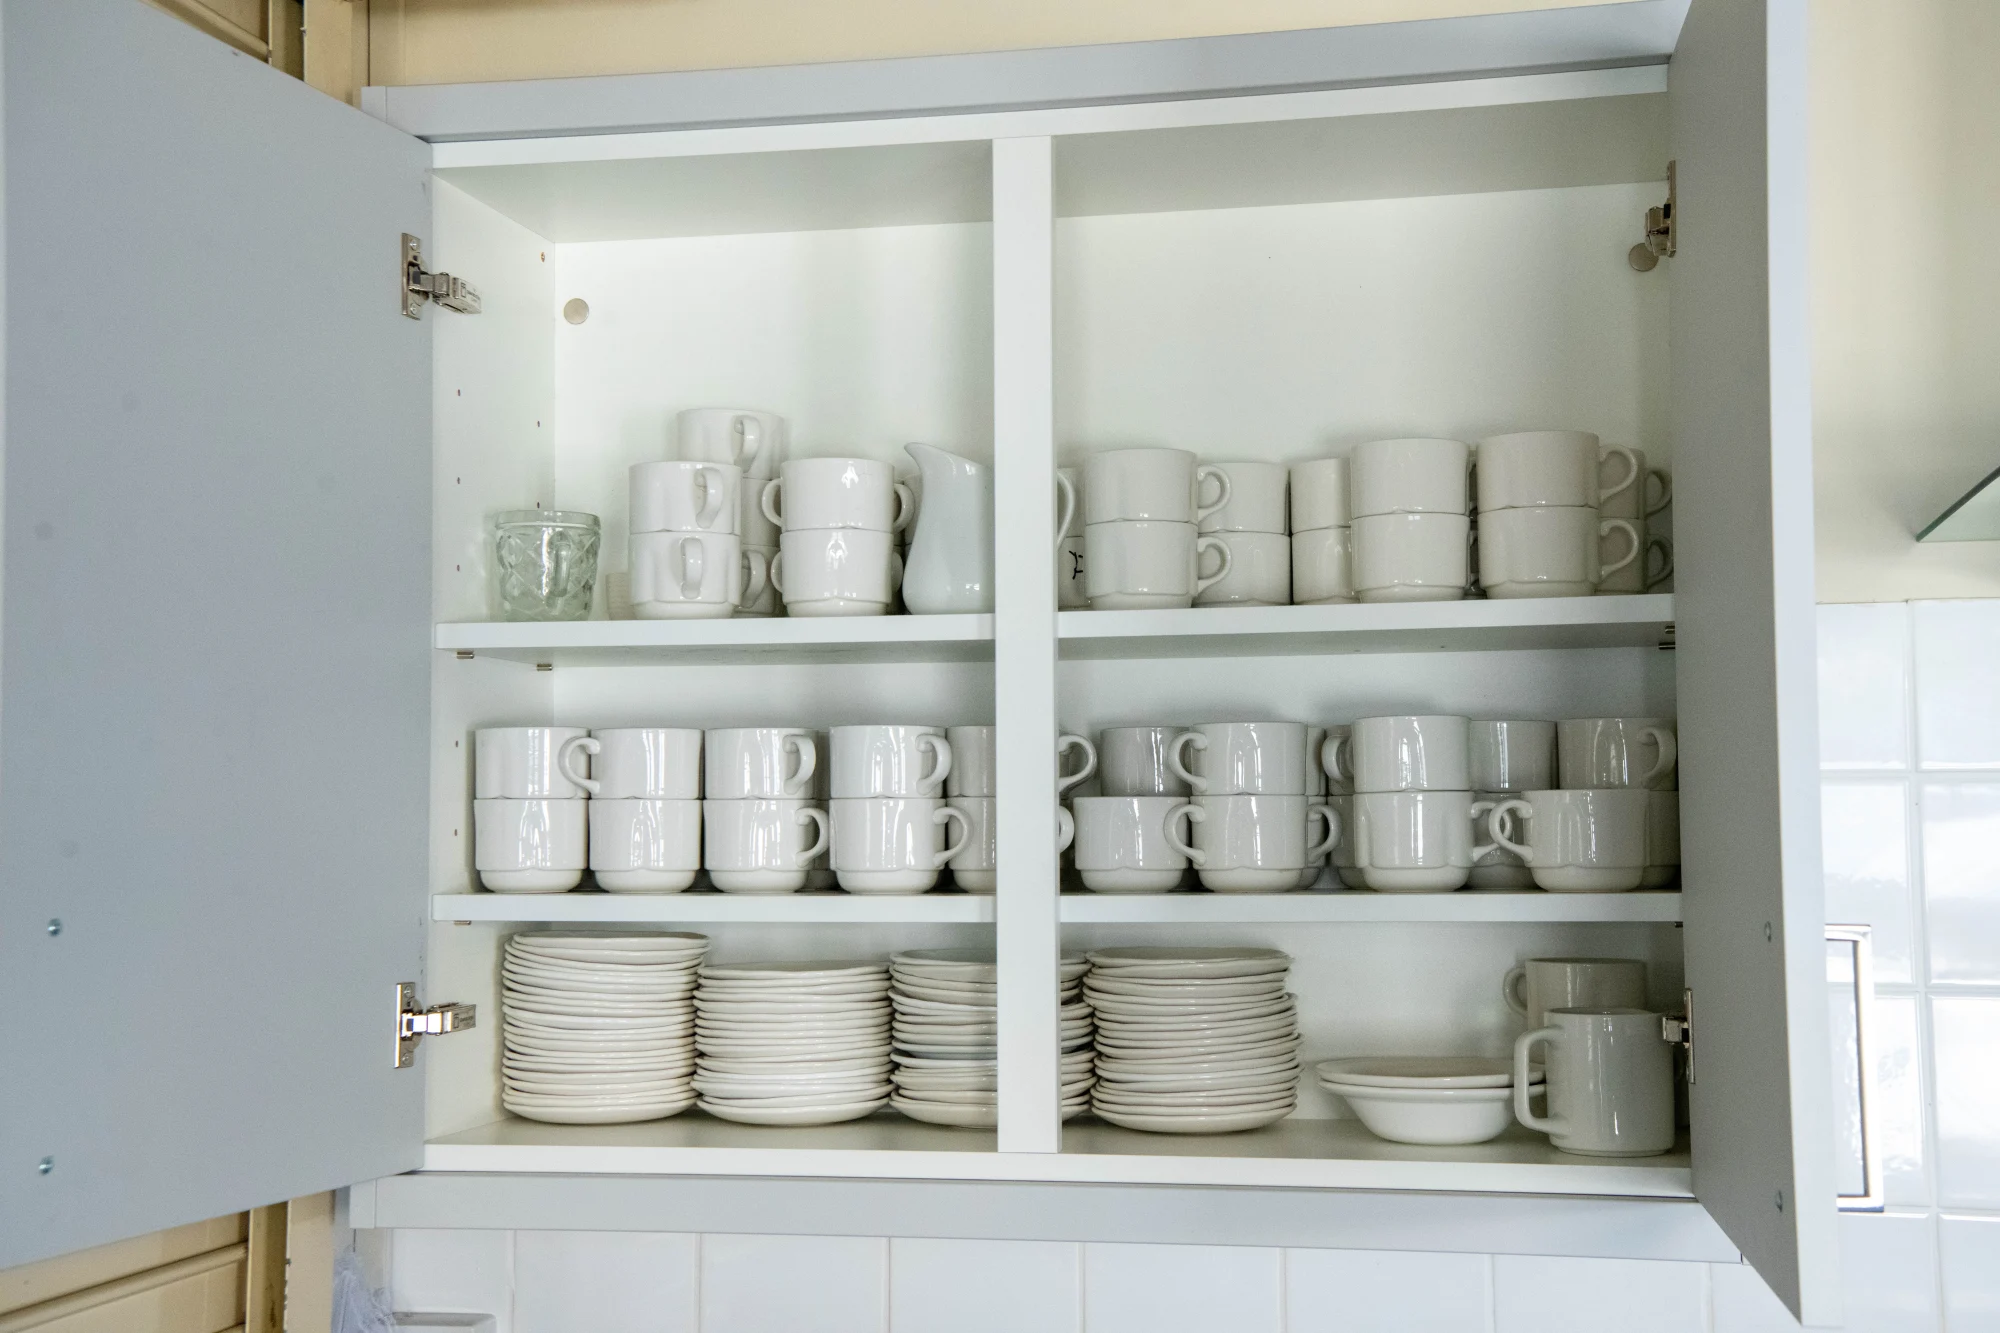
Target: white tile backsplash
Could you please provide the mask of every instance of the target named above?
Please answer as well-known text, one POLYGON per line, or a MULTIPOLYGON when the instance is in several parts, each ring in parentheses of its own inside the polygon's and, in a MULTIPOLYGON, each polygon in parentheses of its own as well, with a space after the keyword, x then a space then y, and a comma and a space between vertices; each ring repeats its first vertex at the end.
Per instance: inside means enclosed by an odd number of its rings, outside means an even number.
POLYGON ((1938 1202, 1947 1208, 2000 1209, 2000 996, 1932 996, 1930 1004, 1935 1078, 1938 1202))
POLYGON ((1945 1324, 1951 1333, 2000 1333, 2000 1217, 1945 1216, 1941 1218, 1939 1239, 1945 1324))
POLYGON ((394 1231, 390 1247, 390 1296, 393 1310, 433 1313, 457 1312, 490 1314, 496 1318, 496 1333, 511 1333, 513 1292, 512 1255, 513 1233, 502 1230, 449 1230, 403 1229, 394 1231))
POLYGON ((1378 1251, 1293 1250, 1285 1251, 1285 1308, 1287 1333, 1472 1333, 1484 1333, 1491 1325, 1491 1260, 1487 1255, 1378 1251))
POLYGON ((1937 1305, 1937 1269, 1933 1218, 1928 1215, 1881 1215, 1853 1213, 1840 1217, 1845 1333, 1928 1333, 1939 1328, 1937 1305))
POLYGON ((1801 1326, 1755 1270, 1746 1263, 1709 1265, 1711 1333, 1797 1333, 1801 1326))
POLYGON ((1923 873, 1930 981, 2000 983, 2000 782, 1924 785, 1921 793, 1923 873))
POLYGON ((1596 1333, 1615 1328, 1621 1333, 1707 1333, 1706 1265, 1691 1263, 1501 1255, 1493 1258, 1495 1333, 1596 1333))
POLYGON ((1280 1252, 1272 1249, 1121 1244, 1092 1244, 1084 1246, 1084 1333, 1281 1333, 1280 1252))
POLYGON ((1885 1194, 1888 1204, 1900 1206, 1927 1206, 1932 1202, 1926 1156, 1924 1067, 1919 997, 1912 995, 1879 995, 1876 1002, 1875 1067, 1878 1126, 1877 1146, 1883 1157, 1885 1194))
POLYGON ((1870 925, 1878 982, 1907 983, 1914 979, 1912 942, 1914 907, 1910 885, 1909 790, 1902 781, 1858 783, 1828 780, 1822 784, 1822 839, 1826 919, 1830 922, 1870 925))
POLYGON ((1909 611, 1904 604, 1825 605, 1819 612, 1818 663, 1821 762, 1824 768, 1845 770, 1894 769, 1903 766, 1907 749, 1909 611))
POLYGON ((894 1333, 1079 1333, 1082 1328, 1081 1290, 1081 1246, 1072 1243, 917 1239, 896 1239, 890 1244, 889 1325, 894 1333))
POLYGON ((669 1233, 561 1231, 524 1231, 516 1233, 514 1259, 514 1333, 676 1333, 698 1327, 700 1237, 669 1233))
POLYGON ((886 1293, 888 1240, 873 1238, 791 1236, 706 1235, 702 1241, 700 1333, 883 1333, 888 1328, 886 1293))
POLYGON ((2000 768, 2000 690, 1995 690, 1994 664, 2000 661, 2000 599, 1912 603, 1918 727, 1918 753, 1922 768, 1935 770, 2000 768))

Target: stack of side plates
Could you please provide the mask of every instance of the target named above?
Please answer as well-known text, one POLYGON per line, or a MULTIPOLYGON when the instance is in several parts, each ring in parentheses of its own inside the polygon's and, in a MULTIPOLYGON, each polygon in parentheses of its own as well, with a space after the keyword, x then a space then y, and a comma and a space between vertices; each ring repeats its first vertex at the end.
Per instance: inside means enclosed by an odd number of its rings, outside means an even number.
POLYGON ((815 1125, 858 1119, 882 1107, 890 1094, 888 972, 880 963, 808 962, 705 967, 695 994, 697 1064, 694 1081, 701 1109, 723 1119, 761 1125, 815 1125))
POLYGON ((506 942, 501 971, 503 1106, 520 1117, 560 1123, 616 1123, 657 1119, 683 1111, 695 1100, 690 1078, 694 1068, 693 995, 696 974, 709 941, 699 934, 546 931, 518 933, 506 942))
POLYGON ((1295 1108, 1299 1039, 1294 998, 1285 989, 1290 957, 1280 951, 1257 948, 1131 947, 1093 950, 1084 992, 1097 1017, 1097 1081, 1091 1104, 1098 1117, 1126 1128, 1169 1133, 1225 1133, 1260 1127, 1284 1118, 1295 1108))
MULTIPOLYGON (((1314 1067, 1322 1087, 1342 1098, 1372 1133, 1390 1141, 1430 1145, 1456 1145, 1483 1142, 1500 1135, 1513 1121, 1514 1066, 1510 1060, 1478 1057, 1402 1057, 1356 1057, 1323 1061, 1314 1067)), ((1540 1068, 1530 1074, 1530 1087, 1544 1082, 1540 1068)))
MULTIPOLYGON (((991 950, 931 949, 896 953, 891 959, 895 1092, 890 1105, 906 1116, 930 1123, 989 1129, 997 1124, 997 994, 994 955, 991 950)), ((1065 956, 1060 963, 1061 1110, 1066 1119, 1087 1109, 1092 1080, 1092 1016, 1080 996, 1080 983, 1088 965, 1081 956, 1065 956)))

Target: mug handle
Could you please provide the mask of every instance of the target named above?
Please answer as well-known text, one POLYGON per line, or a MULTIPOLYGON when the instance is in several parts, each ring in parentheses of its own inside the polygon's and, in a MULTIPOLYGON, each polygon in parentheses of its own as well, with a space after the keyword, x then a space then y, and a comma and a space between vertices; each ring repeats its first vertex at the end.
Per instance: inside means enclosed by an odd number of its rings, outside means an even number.
POLYGON ((1068 527, 1075 514, 1077 499, 1074 487, 1069 479, 1059 472, 1055 475, 1059 506, 1056 533, 1057 550, 1059 551, 1068 527))
POLYGON ((1086 780, 1095 773, 1098 761, 1096 749, 1085 736, 1074 734, 1063 734, 1058 736, 1056 748, 1058 767, 1057 795, 1059 799, 1071 789, 1086 780), (1080 747, 1085 757, 1083 765, 1074 774, 1061 774, 1061 757, 1068 749, 1080 747))
POLYGON ((703 543, 697 537, 685 536, 679 544, 681 567, 681 593, 684 600, 693 601, 699 598, 705 571, 705 551, 703 543))
POLYGON ((1057 849, 1058 855, 1067 850, 1073 842, 1075 833, 1075 823, 1073 815, 1069 809, 1057 806, 1057 849))
POLYGON ((1636 527, 1631 521, 1618 518, 1602 519, 1599 526, 1600 541, 1614 531, 1622 532, 1629 540, 1629 549, 1621 559, 1600 569, 1600 581, 1632 564, 1640 555, 1644 548, 1636 527))
POLYGON ((721 512, 726 496, 725 478, 720 469, 712 465, 702 465, 695 470, 701 483, 703 499, 694 517, 696 527, 703 530, 710 530, 721 512))
POLYGON ((737 604, 739 610, 746 608, 757 600, 765 590, 773 562, 768 562, 761 551, 748 550, 741 552, 749 572, 746 581, 746 590, 737 604))
POLYGON ((759 494, 759 507, 768 521, 782 530, 784 525, 780 515, 779 502, 781 495, 782 478, 774 477, 764 484, 759 494))
MULTIPOLYGON (((1488 814, 1494 809, 1498 803, 1489 801, 1474 802, 1470 812, 1476 827, 1480 816, 1488 814)), ((1497 843, 1477 844, 1471 849, 1471 858, 1475 863, 1499 848, 1497 843)))
POLYGON ((1531 1091, 1529 1057, 1532 1046, 1542 1042, 1554 1043, 1561 1038, 1562 1028, 1546 1027, 1522 1034, 1514 1046, 1514 1075, 1513 1098, 1516 1117, 1526 1128, 1554 1136, 1566 1132, 1567 1125, 1555 1116, 1537 1117, 1530 1107, 1531 1091))
POLYGON ((912 488, 905 482, 897 481, 892 484, 897 503, 896 514, 891 524, 891 531, 901 531, 916 518, 917 505, 912 488))
POLYGON ((1205 866, 1205 853, 1191 845, 1192 824, 1205 821, 1205 811, 1200 807, 1191 803, 1183 803, 1170 808, 1164 817, 1163 832, 1168 842, 1197 868, 1205 866), (1190 841, 1184 841, 1177 836, 1177 824, 1184 815, 1190 824, 1190 841))
POLYGON ((796 823, 801 826, 809 822, 817 825, 816 840, 812 846, 800 852, 795 859, 796 868, 807 868, 813 860, 826 851, 830 843, 830 827, 826 812, 817 807, 807 806, 796 812, 796 823))
POLYGON ((1662 776, 1673 768, 1677 760, 1677 742, 1674 734, 1662 728, 1648 727, 1641 732, 1642 736, 1651 737, 1660 750, 1660 758, 1641 780, 1639 786, 1649 788, 1654 779, 1662 776))
POLYGON ((1663 469, 1653 468, 1648 470, 1647 477, 1649 481, 1658 481, 1660 488, 1660 497, 1657 502, 1648 502, 1643 505, 1645 515, 1650 516, 1661 512, 1672 504, 1672 484, 1670 476, 1663 469))
POLYGON ((760 423, 754 417, 738 416, 732 421, 733 433, 742 436, 742 445, 734 450, 737 462, 747 474, 754 466, 760 456, 765 443, 760 423))
POLYGON ((952 747, 946 737, 929 732, 919 734, 917 741, 919 750, 927 749, 933 752, 936 761, 932 770, 917 781, 920 788, 936 785, 934 795, 942 792, 944 782, 951 770, 953 759, 952 747))
POLYGON ((1647 569, 1645 580, 1645 588, 1652 589, 1665 582, 1673 573, 1674 564, 1671 544, 1664 537, 1652 536, 1648 542, 1647 569), (1653 552, 1658 552, 1662 562, 1661 568, 1656 572, 1651 569, 1653 552))
POLYGON ((935 853, 933 859, 933 869, 940 869, 962 852, 969 843, 971 835, 969 821, 964 812, 956 807, 947 805, 938 807, 932 814, 933 826, 940 827, 954 820, 960 825, 960 836, 958 841, 935 853))
POLYGON ((1483 850, 1475 849, 1475 859, 1498 848, 1503 848, 1517 855, 1527 864, 1533 865, 1533 857, 1528 847, 1514 841, 1506 835, 1513 816, 1518 812, 1525 821, 1533 818, 1532 806, 1525 800, 1513 799, 1493 804, 1487 815, 1487 829, 1493 843, 1485 845, 1483 850))
POLYGON ((1338 813, 1334 808, 1326 804, 1314 804, 1307 809, 1308 819, 1316 815, 1324 818, 1328 826, 1328 835, 1324 843, 1308 849, 1306 856, 1308 863, 1330 853, 1339 844, 1343 830, 1338 813))
POLYGON ((1526 1017, 1528 1012, 1525 1000, 1525 984, 1527 975, 1524 964, 1518 964, 1507 972, 1503 979, 1501 990, 1503 1000, 1511 1010, 1522 1017, 1526 1017))
POLYGON ((1230 572, 1233 562, 1233 552, 1227 541, 1217 536, 1211 535, 1202 537, 1197 542, 1197 576, 1195 592, 1196 597, 1226 577, 1230 572), (1199 573, 1200 552, 1211 549, 1219 551, 1221 558, 1219 567, 1213 576, 1202 577, 1199 573))
POLYGON ((1328 777, 1339 782, 1352 783, 1352 776, 1344 769, 1340 758, 1343 751, 1350 743, 1351 737, 1329 735, 1322 744, 1320 755, 1321 767, 1328 777))
POLYGON ((1207 793, 1208 784, 1205 778, 1190 771, 1183 763, 1182 752, 1185 747, 1191 745, 1197 749, 1205 750, 1208 744, 1205 736, 1195 731, 1185 731, 1176 735, 1167 747, 1167 760, 1169 768, 1187 783, 1195 793, 1207 793))
POLYGON ((585 790, 592 796, 596 796, 601 788, 601 783, 579 773, 572 763, 573 756, 580 752, 594 756, 601 752, 601 742, 588 735, 567 739, 558 750, 557 767, 564 777, 585 790))
POLYGON ((791 749, 798 755, 799 764, 792 776, 784 781, 782 789, 788 796, 796 798, 803 795, 816 769, 816 744, 810 735, 803 733, 793 733, 785 738, 785 748, 791 749))
POLYGON ((1196 523, 1205 519, 1229 503, 1232 492, 1232 483, 1226 471, 1213 465, 1199 465, 1196 471, 1196 523), (1212 478, 1218 482, 1218 497, 1213 504, 1201 506, 1199 498, 1203 483, 1212 478))
POLYGON ((1641 482, 1643 471, 1633 450, 1626 446, 1612 445, 1603 447, 1600 453, 1600 460, 1608 456, 1619 456, 1625 461, 1626 469, 1624 476, 1616 485, 1600 490, 1599 505, 1602 506, 1603 502, 1641 482))

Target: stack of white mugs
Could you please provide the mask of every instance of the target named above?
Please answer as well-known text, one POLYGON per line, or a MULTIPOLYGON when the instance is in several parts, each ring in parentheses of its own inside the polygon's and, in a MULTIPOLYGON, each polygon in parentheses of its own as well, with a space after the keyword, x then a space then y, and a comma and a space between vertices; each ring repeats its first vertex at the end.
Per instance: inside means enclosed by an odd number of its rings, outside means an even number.
POLYGON ((1353 602, 1353 546, 1347 458, 1340 457, 1305 461, 1290 467, 1290 500, 1292 576, 1292 602, 1300 605, 1353 602))
POLYGON ((787 446, 787 422, 777 414, 747 409, 699 408, 678 413, 674 428, 674 461, 635 464, 629 471, 629 571, 624 578, 607 578, 611 618, 673 619, 771 615, 777 605, 768 574, 777 554, 776 533, 758 509, 762 481, 774 476, 787 446))
POLYGON ((1140 609, 1186 607, 1230 573, 1233 558, 1230 545, 1217 535, 1202 535, 1199 524, 1224 508, 1231 498, 1231 480, 1219 467, 1201 464, 1191 452, 1173 449, 1130 449, 1094 454, 1085 465, 1081 497, 1074 494, 1074 480, 1058 472, 1058 489, 1069 488, 1068 508, 1084 513, 1084 589, 1092 609, 1140 609))
POLYGON ((1242 605, 1285 605, 1293 600, 1291 548, 1288 519, 1288 468, 1281 463, 1239 462, 1216 467, 1225 482, 1223 503, 1205 513, 1198 523, 1199 533, 1220 535, 1230 553, 1221 576, 1202 589, 1193 603, 1199 606, 1242 605))
POLYGON ((851 616, 888 614, 901 581, 902 563, 896 534, 915 518, 915 496, 909 484, 897 480, 892 465, 864 458, 830 457, 786 462, 776 478, 763 482, 759 502, 764 518, 780 527, 779 554, 773 565, 773 582, 790 616, 851 616))

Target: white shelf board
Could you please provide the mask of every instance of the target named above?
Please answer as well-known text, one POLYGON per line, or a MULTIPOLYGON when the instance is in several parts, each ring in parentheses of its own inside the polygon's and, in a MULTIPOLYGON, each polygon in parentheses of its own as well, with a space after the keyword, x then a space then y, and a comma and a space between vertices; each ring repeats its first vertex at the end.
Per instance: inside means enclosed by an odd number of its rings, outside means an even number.
POLYGON ((1668 640, 1674 613, 1672 594, 1621 596, 1331 605, 1060 612, 1058 618, 1062 657, 1104 659, 1219 656, 1277 656, 1377 652, 1475 651, 1656 646, 1668 640))
POLYGON ((1064 893, 1060 903, 1061 920, 1071 923, 1187 923, 1550 922, 1635 922, 1676 923, 1683 919, 1679 892, 1581 893, 1575 894, 1528 891, 1466 891, 1431 894, 1333 890, 1267 894, 1221 894, 1202 892, 1128 894, 1064 893))
POLYGON ((436 626, 436 648, 527 663, 561 666, 604 666, 688 663, 947 662, 992 660, 993 616, 971 614, 803 618, 732 618, 709 620, 599 620, 564 622, 496 622, 444 623, 436 626))
POLYGON ((620 894, 589 892, 535 894, 467 893, 433 895, 433 921, 468 921, 679 924, 735 922, 837 924, 918 923, 991 923, 995 912, 993 896, 950 893, 911 895, 854 895, 831 891, 773 895, 696 892, 669 894, 620 894))
POLYGON ((1423 1148, 1378 1140, 1353 1120, 1291 1120, 1244 1134, 1172 1137, 1126 1130, 1084 1119, 1065 1125, 1060 1153, 997 1153, 994 1133, 925 1125, 888 1113, 840 1125, 794 1128, 742 1126, 691 1112, 664 1120, 614 1126, 559 1126, 509 1118, 427 1143, 424 1171, 1018 1181, 1395 1190, 1691 1198, 1691 1172, 1684 1145, 1666 1156, 1626 1160, 1578 1157, 1556 1152, 1543 1137, 1516 1127, 1490 1143, 1456 1148, 1423 1148))

